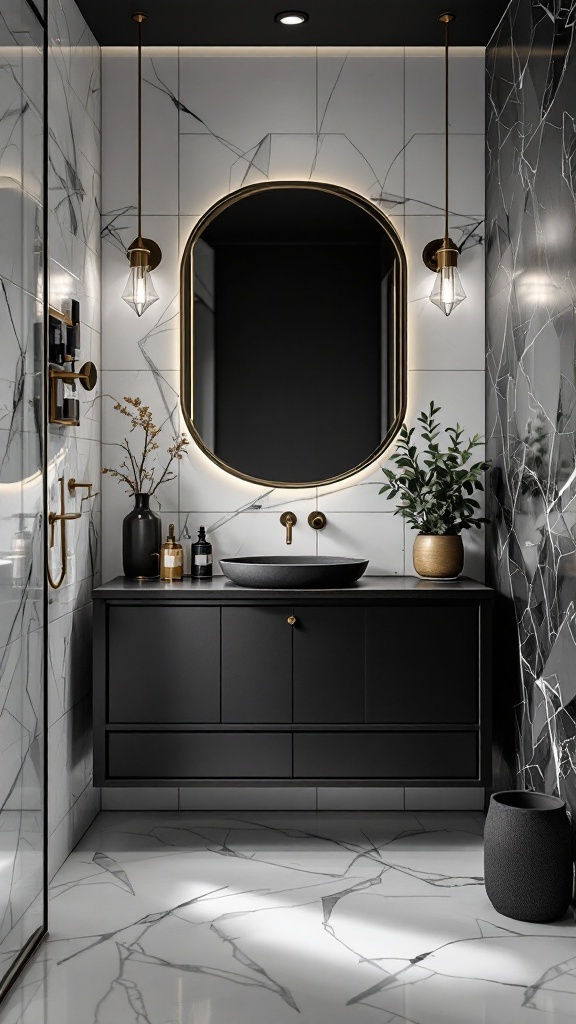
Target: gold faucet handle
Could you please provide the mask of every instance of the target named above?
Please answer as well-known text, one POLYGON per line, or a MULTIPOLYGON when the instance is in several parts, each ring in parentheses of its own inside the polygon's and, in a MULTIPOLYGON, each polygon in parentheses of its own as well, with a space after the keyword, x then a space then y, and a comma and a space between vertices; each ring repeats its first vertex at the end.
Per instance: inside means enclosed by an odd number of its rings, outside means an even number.
POLYGON ((308 522, 311 527, 316 530, 321 530, 325 528, 327 521, 326 516, 320 511, 317 510, 310 513, 308 517, 308 522))
POLYGON ((68 479, 68 490, 70 495, 73 496, 77 488, 86 488, 88 491, 88 497, 91 497, 91 492, 92 484, 87 482, 78 482, 74 477, 68 479))
POLYGON ((73 520, 81 518, 81 513, 73 513, 59 514, 50 512, 48 518, 50 529, 50 538, 49 545, 51 549, 54 545, 54 528, 56 523, 59 522, 73 520))
POLYGON ((94 498, 98 495, 98 492, 92 493, 92 484, 89 482, 78 482, 74 477, 68 479, 68 489, 70 496, 75 496, 76 489, 82 488, 87 490, 87 494, 82 497, 81 504, 85 501, 94 498))
POLYGON ((293 527, 297 522, 297 517, 292 511, 285 511, 280 517, 280 522, 286 529, 286 544, 289 545, 292 543, 292 531, 293 527))

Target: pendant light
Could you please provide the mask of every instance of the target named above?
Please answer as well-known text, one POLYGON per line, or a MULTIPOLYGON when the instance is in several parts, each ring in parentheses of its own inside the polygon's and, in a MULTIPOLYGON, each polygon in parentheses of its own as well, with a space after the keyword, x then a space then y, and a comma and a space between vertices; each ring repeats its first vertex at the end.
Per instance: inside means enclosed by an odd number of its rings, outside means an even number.
POLYGON ((455 18, 455 14, 447 12, 440 15, 439 20, 445 27, 445 192, 445 222, 443 239, 436 239, 427 244, 423 252, 423 260, 427 267, 437 273, 429 301, 437 305, 447 317, 466 297, 460 278, 457 266, 459 251, 449 235, 449 70, 449 25, 455 18))
POLYGON ((137 191, 138 235, 128 248, 126 255, 130 262, 130 270, 127 283, 121 296, 140 317, 158 298, 150 272, 158 266, 162 257, 161 249, 153 240, 142 237, 142 96, 141 42, 142 24, 149 16, 141 12, 133 13, 132 18, 138 25, 138 114, 137 137, 137 191))

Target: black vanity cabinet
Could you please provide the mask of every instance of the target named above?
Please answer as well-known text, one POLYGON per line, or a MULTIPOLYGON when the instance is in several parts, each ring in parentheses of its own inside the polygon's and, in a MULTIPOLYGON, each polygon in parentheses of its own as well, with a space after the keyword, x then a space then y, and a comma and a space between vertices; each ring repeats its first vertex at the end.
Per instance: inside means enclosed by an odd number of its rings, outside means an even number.
POLYGON ((490 785, 490 689, 489 685, 491 590, 473 581, 427 582, 410 577, 365 578, 352 588, 340 591, 262 591, 239 588, 219 577, 211 581, 139 582, 119 578, 95 590, 94 694, 95 784, 101 786, 260 784, 490 785))

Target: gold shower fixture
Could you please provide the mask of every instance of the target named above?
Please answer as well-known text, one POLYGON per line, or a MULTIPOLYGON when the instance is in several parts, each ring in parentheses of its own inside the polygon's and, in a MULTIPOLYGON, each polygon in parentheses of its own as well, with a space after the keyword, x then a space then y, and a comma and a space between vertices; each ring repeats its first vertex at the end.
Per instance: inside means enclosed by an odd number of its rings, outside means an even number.
POLYGON ((456 16, 452 13, 446 12, 439 16, 439 21, 444 24, 445 79, 445 219, 443 239, 436 239, 427 244, 422 254, 425 265, 437 274, 430 297, 431 302, 437 305, 447 317, 456 306, 465 299, 466 295, 463 288, 457 266, 459 250, 449 235, 449 26, 456 16))
POLYGON ((137 150, 137 197, 138 235, 128 248, 126 255, 130 262, 130 272, 122 297, 140 317, 158 298, 150 273, 159 265, 162 255, 160 248, 155 241, 142 237, 142 40, 142 23, 148 19, 148 15, 142 12, 136 12, 132 16, 138 27, 138 97, 137 150))

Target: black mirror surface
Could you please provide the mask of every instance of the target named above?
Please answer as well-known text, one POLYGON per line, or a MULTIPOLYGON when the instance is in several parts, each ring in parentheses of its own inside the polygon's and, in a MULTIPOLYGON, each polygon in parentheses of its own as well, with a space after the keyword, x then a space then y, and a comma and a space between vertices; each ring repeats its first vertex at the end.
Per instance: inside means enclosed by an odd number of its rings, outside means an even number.
POLYGON ((406 398, 405 320, 406 274, 402 245, 392 225, 376 207, 356 194, 329 184, 269 182, 239 190, 208 211, 189 238, 182 262, 182 406, 188 427, 201 448, 220 465, 236 475, 270 485, 304 486, 341 479, 373 461, 391 441, 403 420, 406 398))

